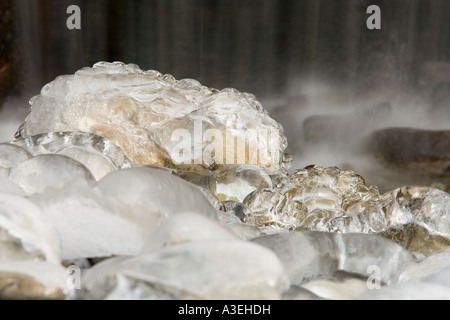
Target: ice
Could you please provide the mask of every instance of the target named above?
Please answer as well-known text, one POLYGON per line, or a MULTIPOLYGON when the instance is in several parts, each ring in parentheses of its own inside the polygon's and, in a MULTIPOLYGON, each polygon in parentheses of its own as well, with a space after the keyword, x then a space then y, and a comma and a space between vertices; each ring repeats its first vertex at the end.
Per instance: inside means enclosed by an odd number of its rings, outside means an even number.
POLYGON ((199 214, 186 212, 175 215, 166 220, 162 225, 148 236, 142 248, 141 253, 149 253, 157 251, 162 248, 187 242, 193 242, 213 240, 216 241, 232 241, 238 239, 231 231, 220 225, 218 221, 209 218, 199 214))
POLYGON ((292 284, 299 285, 323 275, 329 275, 338 270, 362 274, 368 276, 368 266, 378 266, 380 270, 380 280, 388 284, 396 281, 401 270, 408 264, 414 262, 414 256, 397 244, 380 236, 363 234, 349 234, 308 231, 302 231, 270 235, 253 239, 252 242, 260 244, 274 251, 283 263, 292 284))
POLYGON ((282 265, 274 253, 258 245, 246 241, 236 240, 230 241, 192 242, 167 247, 156 252, 129 258, 113 258, 96 265, 86 273, 82 283, 82 289, 79 293, 79 297, 85 299, 125 298, 142 299, 148 298, 157 299, 194 299, 223 300, 246 299, 252 300, 273 299, 280 299, 282 292, 288 285, 282 265), (117 289, 119 286, 123 291, 117 289), (129 288, 138 288, 133 290, 129 288))
POLYGON ((30 100, 31 110, 21 127, 16 134, 16 138, 25 138, 43 133, 69 131, 78 131, 95 133, 108 139, 121 148, 134 163, 143 164, 157 164, 162 166, 185 167, 201 170, 236 164, 258 164, 274 170, 286 170, 290 164, 284 152, 287 145, 282 126, 270 117, 253 95, 232 89, 219 90, 207 88, 196 81, 188 79, 176 80, 170 75, 163 75, 156 71, 142 71, 138 66, 131 64, 100 62, 89 68, 84 68, 71 75, 60 76, 43 87, 40 94, 30 100), (180 150, 190 153, 184 161, 178 160, 180 150), (240 153, 242 147, 250 151, 240 153))
POLYGON ((248 194, 257 189, 272 188, 273 186, 271 175, 275 174, 264 167, 253 165, 240 165, 238 166, 230 166, 216 170, 210 175, 209 180, 210 189, 221 201, 235 201, 242 202, 248 194))
POLYGON ((450 235, 450 194, 432 187, 407 186, 390 191, 383 195, 383 201, 387 202, 385 209, 389 225, 402 224, 409 222, 414 222, 421 223, 430 230, 446 235, 450 235))
POLYGON ((61 265, 39 261, 10 261, 6 262, 0 262, 0 299, 13 300, 36 299, 40 300, 47 299, 65 299, 68 293, 67 286, 68 275, 66 271, 61 265))
POLYGON ((448 247, 428 257, 416 264, 411 265, 404 271, 403 271, 399 277, 399 282, 430 282, 444 284, 450 288, 450 247, 448 247))
POLYGON ((7 168, 11 168, 28 159, 31 157, 31 154, 24 149, 19 146, 14 145, 9 143, 0 143, 0 167, 7 168))
POLYGON ((78 161, 88 168, 97 180, 99 180, 108 173, 118 169, 130 167, 132 166, 131 162, 121 149, 105 138, 92 133, 80 132, 52 132, 29 137, 11 142, 13 146, 20 146, 32 155, 35 156, 42 154, 59 154, 67 156, 78 161))
POLYGON ((60 242, 57 234, 52 225, 43 216, 42 212, 34 203, 27 199, 18 195, 8 193, 0 192, 0 261, 31 260, 49 261, 55 263, 60 262, 60 242))
POLYGON ((364 300, 450 300, 450 287, 434 283, 427 283, 404 283, 383 287, 379 290, 367 290, 357 299, 364 300))
POLYGON ((0 169, 0 193, 8 193, 16 195, 23 196, 25 195, 25 192, 17 185, 8 179, 9 175, 9 171, 10 170, 6 171, 5 176, 1 176, 1 167, 0 169))
POLYGON ((135 167, 112 172, 99 181, 96 186, 100 190, 106 195, 116 199, 116 205, 120 212, 125 216, 135 216, 141 219, 148 215, 149 222, 141 222, 145 225, 145 229, 149 232, 155 229, 166 219, 171 216, 179 213, 190 212, 201 214, 213 219, 217 219, 217 211, 211 204, 202 191, 196 186, 164 170, 148 167, 135 167))
POLYGON ((384 204, 384 209, 389 228, 383 231, 383 235, 398 242, 408 249, 414 251, 429 255, 449 245, 450 245, 450 194, 432 187, 407 186, 395 189, 384 194, 382 200, 384 204))
POLYGON ((360 232, 369 233, 381 231, 386 225, 384 214, 380 200, 381 196, 375 186, 366 186, 364 179, 352 171, 342 171, 335 167, 324 168, 320 166, 308 166, 289 175, 285 178, 279 176, 274 188, 256 190, 249 194, 243 202, 254 213, 257 225, 272 233, 291 231, 297 229, 333 232, 360 232))
POLYGON ((302 285, 303 288, 324 299, 339 300, 354 300, 367 290, 367 278, 362 276, 359 274, 354 274, 342 271, 335 271, 332 275, 318 278, 310 281, 302 285))
POLYGON ((62 188, 76 181, 81 180, 88 184, 94 183, 95 179, 87 168, 79 162, 66 156, 60 155, 46 154, 48 155, 38 155, 21 163, 10 170, 9 179, 22 188, 28 195, 45 192, 49 188, 62 188))
POLYGON ((121 215, 113 206, 113 202, 92 186, 80 183, 72 185, 63 189, 51 190, 43 194, 34 195, 32 199, 41 209, 43 215, 55 228, 60 238, 62 259, 67 260, 85 258, 108 257, 115 255, 130 255, 137 254, 140 249, 147 234, 144 223, 148 218, 144 217, 140 220, 121 215))
POLYGON ((306 214, 305 206, 299 201, 295 201, 287 195, 279 192, 268 189, 261 189, 253 192, 244 199, 244 204, 250 209, 253 214, 256 225, 262 230, 267 233, 275 233, 292 231, 301 226, 301 223, 306 214))

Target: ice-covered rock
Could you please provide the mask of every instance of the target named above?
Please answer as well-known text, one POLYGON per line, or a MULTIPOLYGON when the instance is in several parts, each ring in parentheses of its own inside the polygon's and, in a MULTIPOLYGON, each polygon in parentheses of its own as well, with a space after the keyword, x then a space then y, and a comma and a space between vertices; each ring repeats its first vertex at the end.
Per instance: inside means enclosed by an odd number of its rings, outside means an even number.
POLYGON ((140 253, 149 253, 157 251, 165 247, 179 244, 187 242, 210 241, 215 240, 232 241, 238 239, 231 231, 220 225, 218 221, 199 214, 186 212, 171 216, 157 229, 147 237, 140 253))
POLYGON ((379 193, 375 186, 366 186, 364 179, 360 176, 351 171, 342 171, 335 167, 325 168, 318 166, 310 166, 297 171, 275 184, 276 188, 255 190, 244 199, 243 203, 248 206, 255 216, 256 224, 267 229, 272 229, 274 233, 299 229, 333 232, 362 232, 369 233, 383 230, 386 224, 379 193))
POLYGON ((97 181, 108 173, 118 169, 131 167, 131 161, 120 148, 107 139, 92 133, 80 132, 52 132, 29 137, 11 142, 10 145, 16 146, 20 146, 33 156, 44 154, 59 154, 67 156, 83 164, 94 176, 97 181))
POLYGON ((37 193, 42 193, 50 188, 54 189, 66 187, 75 181, 82 181, 88 184, 93 184, 95 179, 89 170, 81 163, 71 158, 61 155, 47 154, 36 156, 22 162, 10 170, 9 179, 23 189, 27 195, 31 195, 37 193))
POLYGON ((86 258, 107 257, 115 255, 130 255, 137 254, 147 234, 145 227, 146 216, 137 221, 138 217, 124 216, 113 206, 113 202, 92 186, 83 184, 73 184, 69 187, 50 191, 36 195, 31 198, 41 209, 43 215, 55 228, 61 240, 61 254, 63 260, 86 258))
POLYGON ((248 299, 252 300, 269 299, 279 299, 283 290, 288 286, 282 265, 274 253, 261 246, 245 241, 229 241, 191 242, 167 247, 155 252, 130 258, 123 257, 110 259, 96 265, 84 276, 79 297, 86 299, 128 299, 248 299))
POLYGON ((399 277, 399 282, 432 282, 446 285, 450 287, 450 247, 448 247, 428 257, 416 264, 413 264, 403 271, 399 277))
POLYGON ((44 217, 41 210, 34 203, 27 199, 18 195, 0 192, 0 261, 32 260, 39 261, 47 261, 58 264, 61 258, 60 253, 60 242, 57 234, 52 225, 44 217))
POLYGON ((332 274, 309 281, 301 286, 302 288, 306 289, 319 297, 324 299, 341 300, 354 300, 367 290, 367 277, 365 277, 360 274, 354 274, 342 271, 337 271, 332 274))
POLYGON ((445 247, 450 245, 450 194, 432 187, 407 186, 398 188, 384 194, 381 200, 384 204, 383 208, 389 228, 383 231, 382 235, 387 237, 399 243, 409 250, 418 252, 429 255, 445 247))
POLYGON ((7 168, 11 168, 28 159, 31 157, 31 154, 24 149, 19 146, 14 145, 9 143, 0 143, 0 167, 7 168))
POLYGON ((0 262, 0 299, 11 299, 15 300, 32 299, 36 299, 40 300, 47 299, 65 299, 68 292, 67 282, 68 280, 68 275, 66 271, 61 265, 39 261, 9 261, 7 262, 0 262))
POLYGON ((413 255, 397 244, 380 236, 364 234, 350 234, 305 231, 297 232, 283 233, 256 238, 251 241, 273 250, 283 263, 290 279, 291 283, 299 285, 323 275, 329 275, 338 270, 362 274, 368 276, 370 271, 369 267, 376 266, 380 272, 379 276, 381 281, 388 284, 396 280, 402 268, 415 261, 413 255))
POLYGON ((378 290, 367 290, 357 298, 360 300, 450 300, 450 287, 434 283, 421 282, 419 283, 402 283, 389 286, 385 286, 378 290))
POLYGON ((253 95, 232 89, 217 90, 208 88, 191 79, 176 80, 170 75, 163 75, 154 70, 144 71, 133 64, 99 62, 91 68, 84 68, 71 75, 60 76, 43 87, 40 94, 30 100, 31 110, 25 121, 16 134, 16 138, 25 138, 43 133, 67 131, 79 131, 95 133, 108 139, 121 148, 134 163, 177 167, 214 168, 226 165, 245 164, 258 164, 276 170, 285 169, 290 165, 283 153, 287 144, 281 125, 270 117, 253 95))
POLYGON ((115 199, 115 205, 123 216, 135 217, 140 220, 145 229, 149 232, 155 229, 166 219, 175 214, 186 212, 192 212, 202 214, 213 219, 217 219, 217 212, 205 195, 198 187, 162 169, 147 167, 135 167, 116 171, 107 175, 97 183, 96 187, 105 195, 115 199))

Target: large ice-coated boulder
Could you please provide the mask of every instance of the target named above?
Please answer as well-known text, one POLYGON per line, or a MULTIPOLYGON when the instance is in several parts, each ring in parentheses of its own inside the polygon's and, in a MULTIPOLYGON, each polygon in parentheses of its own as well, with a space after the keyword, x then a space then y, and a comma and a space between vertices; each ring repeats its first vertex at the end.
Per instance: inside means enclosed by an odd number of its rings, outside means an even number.
POLYGON ((284 169, 288 166, 284 153, 287 143, 281 125, 270 117, 253 95, 230 89, 219 90, 208 88, 191 79, 176 80, 170 75, 163 75, 154 70, 144 71, 133 64, 99 62, 91 68, 84 68, 71 75, 60 76, 43 87, 40 94, 30 100, 31 110, 25 121, 16 134, 16 138, 24 138, 48 132, 79 131, 91 132, 109 139, 123 150, 134 163, 177 167, 182 166, 211 169, 225 165, 244 164, 259 164, 275 170, 284 169))

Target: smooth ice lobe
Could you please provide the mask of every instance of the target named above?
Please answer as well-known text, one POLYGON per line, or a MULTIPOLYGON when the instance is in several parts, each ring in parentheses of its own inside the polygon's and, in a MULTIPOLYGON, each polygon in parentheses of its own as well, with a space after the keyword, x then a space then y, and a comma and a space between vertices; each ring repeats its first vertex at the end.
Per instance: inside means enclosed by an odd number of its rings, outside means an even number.
POLYGON ((203 193, 198 187, 178 177, 163 169, 153 168, 144 166, 125 169, 112 172, 99 181, 96 186, 100 190, 106 195, 117 200, 116 206, 123 216, 139 217, 143 226, 149 232, 157 228, 167 218, 179 213, 190 212, 201 214, 213 219, 217 219, 217 212, 203 193))
POLYGON ((61 155, 47 154, 45 155, 39 155, 22 162, 10 170, 9 179, 22 188, 28 195, 45 192, 49 188, 62 188, 72 183, 77 180, 85 181, 87 184, 95 182, 95 179, 90 171, 83 165, 79 162, 71 158, 61 155))

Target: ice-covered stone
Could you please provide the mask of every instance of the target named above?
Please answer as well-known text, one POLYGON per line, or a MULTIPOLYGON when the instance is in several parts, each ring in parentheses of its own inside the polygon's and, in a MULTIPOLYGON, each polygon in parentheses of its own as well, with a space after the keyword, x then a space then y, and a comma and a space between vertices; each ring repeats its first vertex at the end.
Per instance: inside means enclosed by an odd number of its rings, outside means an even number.
POLYGON ((1 167, 0 169, 0 193, 8 193, 23 196, 25 195, 25 192, 17 185, 8 179, 9 175, 9 169, 8 171, 8 175, 6 176, 2 176, 1 173, 1 167))
POLYGON ((63 260, 86 258, 107 257, 114 255, 132 255, 138 253, 148 232, 145 229, 149 217, 131 217, 120 213, 114 206, 113 202, 92 186, 84 184, 73 184, 69 187, 50 191, 45 193, 32 196, 32 200, 41 208, 43 216, 55 227, 61 241, 61 254, 63 260))
POLYGON ((39 261, 9 261, 7 262, 0 262, 0 299, 10 299, 14 300, 33 299, 43 300, 44 299, 65 299, 68 292, 67 281, 69 277, 62 265, 39 261))
POLYGON ((379 290, 366 290, 362 295, 357 298, 360 300, 450 300, 450 287, 434 283, 419 282, 421 283, 401 283, 383 287, 379 290))
POLYGON ((147 163, 174 167, 215 168, 226 165, 245 164, 258 164, 275 170, 286 169, 289 165, 284 153, 287 144, 282 126, 270 117, 253 95, 232 89, 217 90, 208 88, 191 79, 176 80, 170 75, 163 75, 156 71, 142 71, 138 66, 131 64, 99 62, 91 68, 84 68, 71 75, 60 76, 43 87, 40 94, 30 100, 31 110, 25 121, 16 134, 16 138, 24 138, 44 133, 66 131, 79 131, 95 133, 110 140, 124 151, 134 163, 147 163))
POLYGON ((9 143, 0 143, 0 167, 11 168, 28 159, 31 157, 31 154, 23 148, 19 146, 9 143))
POLYGON ((55 263, 59 263, 60 259, 60 242, 57 234, 52 225, 46 220, 45 220, 41 211, 36 205, 29 200, 18 195, 0 192, 0 261, 31 260, 49 261, 55 263))
POLYGON ((398 224, 390 226, 378 234, 398 243, 408 250, 415 253, 423 254, 427 256, 431 255, 444 248, 450 246, 450 237, 431 231, 422 224, 420 224, 413 222, 402 224, 398 224))
POLYGON ((216 241, 220 240, 227 241, 232 241, 238 239, 231 231, 220 225, 218 221, 209 218, 199 214, 186 212, 171 216, 157 229, 148 236, 142 248, 141 253, 149 253, 157 251, 165 247, 179 244, 187 242, 208 241, 216 241))
POLYGON ((383 231, 382 235, 387 237, 401 244, 409 250, 418 252, 429 255, 449 245, 450 245, 450 194, 432 187, 408 186, 395 189, 384 194, 381 200, 384 204, 384 209, 389 228, 383 231))
POLYGON ((115 171, 107 175, 97 183, 96 187, 101 190, 103 194, 116 199, 115 205, 123 216, 137 217, 137 219, 141 219, 145 229, 149 232, 155 229, 167 218, 175 214, 186 212, 192 212, 202 214, 213 219, 217 219, 217 214, 216 210, 200 189, 196 186, 164 170, 148 167, 136 167, 115 171), (147 215, 148 221, 144 221, 147 215))
POLYGON ((231 166, 215 170, 209 177, 210 190, 222 201, 235 201, 242 202, 248 194, 257 189, 272 188, 273 186, 271 175, 275 174, 264 167, 252 165, 241 165, 237 166, 231 166))
POLYGON ((10 170, 9 179, 23 189, 27 195, 45 192, 49 187, 54 189, 61 188, 80 180, 88 184, 94 183, 95 179, 87 168, 79 162, 66 156, 48 154, 37 156, 24 161, 10 170))
POLYGON ((323 298, 322 298, 310 291, 305 288, 295 285, 291 285, 289 289, 282 294, 282 300, 323 300, 323 298))
POLYGON ((329 275, 338 270, 368 275, 368 266, 379 266, 381 281, 388 284, 396 280, 401 270, 409 263, 414 261, 413 255, 397 244, 380 236, 364 234, 350 234, 305 231, 297 232, 283 233, 265 236, 251 240, 274 251, 283 263, 290 279, 291 283, 300 285, 304 282, 309 281, 322 275, 329 275))
POLYGON ((317 278, 302 285, 302 287, 308 290, 319 297, 324 299, 341 300, 356 300, 361 294, 367 290, 367 277, 365 277, 360 274, 354 274, 342 271, 337 271, 330 275, 317 278))
POLYGON ((351 171, 342 171, 335 167, 325 168, 318 166, 310 166, 296 171, 285 179, 281 179, 275 188, 255 190, 244 199, 243 203, 248 206, 255 216, 257 225, 266 229, 272 228, 274 233, 298 229, 333 232, 377 232, 383 230, 386 225, 384 214, 380 200, 381 196, 375 186, 366 186, 363 178, 351 171))
POLYGON ((138 299, 246 299, 254 300, 267 299, 279 299, 283 290, 288 286, 282 265, 274 253, 261 246, 245 241, 231 241, 192 242, 167 247, 156 252, 129 258, 113 258, 96 265, 87 272, 82 280, 82 289, 79 293, 79 298, 90 299, 105 299, 115 297, 138 299), (119 286, 123 291, 117 290, 119 286))
POLYGON ((244 222, 237 216, 236 216, 235 212, 231 213, 230 212, 218 211, 218 218, 220 223, 224 226, 230 230, 241 239, 245 240, 249 240, 261 236, 266 234, 258 227, 256 225, 244 222))
POLYGON ((416 264, 411 265, 403 271, 399 277, 399 282, 432 282, 446 285, 450 287, 450 247, 448 247, 428 257, 416 264))
POLYGON ((88 168, 97 181, 108 173, 118 169, 131 167, 131 161, 120 148, 107 139, 92 133, 82 132, 52 132, 29 137, 11 142, 10 144, 14 146, 19 146, 28 151, 31 155, 35 156, 43 154, 59 154, 67 156, 78 161, 88 168))

